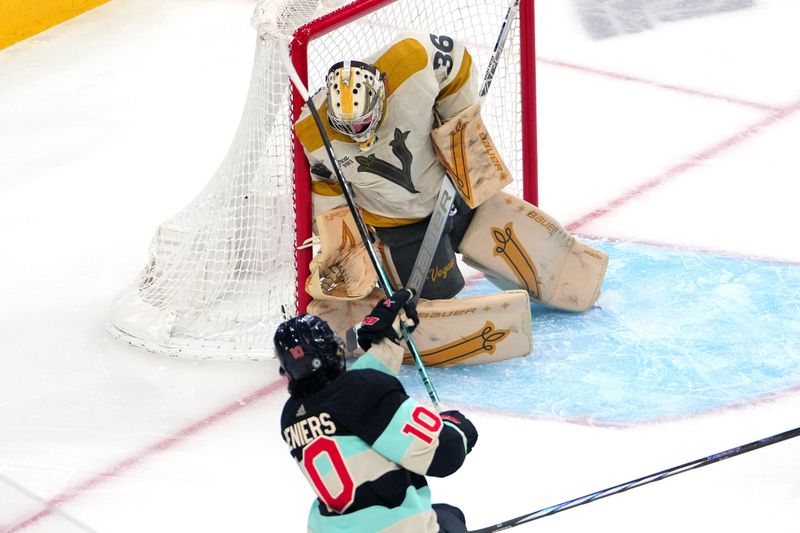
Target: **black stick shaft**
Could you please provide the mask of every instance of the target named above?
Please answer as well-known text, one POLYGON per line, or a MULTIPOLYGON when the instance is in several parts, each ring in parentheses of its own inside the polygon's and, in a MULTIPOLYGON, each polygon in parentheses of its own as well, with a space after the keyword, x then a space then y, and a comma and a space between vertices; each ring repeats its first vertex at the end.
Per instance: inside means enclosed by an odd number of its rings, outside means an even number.
POLYGON ((551 506, 490 526, 477 530, 472 531, 469 533, 491 533, 508 529, 570 509, 651 483, 691 470, 699 468, 786 440, 800 436, 800 427, 794 429, 689 462, 643 477, 551 506))
MULTIPOLYGON (((445 168, 445 175, 430 219, 408 281, 408 286, 416 291, 415 301, 419 299, 436 250, 442 237, 448 215, 454 203, 457 193, 450 174, 445 168)), ((478 96, 483 99, 487 94, 492 82, 508 36, 511 30, 521 0, 517 0, 507 10, 486 71, 478 96)), ((439 123, 437 114, 437 124, 439 123)))
POLYGON ((503 50, 507 38, 511 30, 511 26, 516 16, 516 12, 519 8, 520 0, 516 0, 514 4, 508 8, 499 34, 495 44, 493 54, 489 61, 482 85, 479 91, 479 95, 481 98, 485 97, 491 84, 503 50))
MULTIPOLYGON (((391 283, 385 270, 378 257, 373 245, 367 228, 353 199, 353 193, 349 183, 343 175, 337 161, 331 144, 312 99, 310 95, 306 101, 322 138, 326 151, 349 208, 353 216, 361 238, 364 243, 373 266, 378 276, 379 284, 389 298, 393 297, 394 292, 391 283)), ((441 402, 426 369, 418 349, 408 328, 401 321, 401 332, 406 341, 407 345, 420 375, 421 380, 432 402, 437 409, 441 409, 441 402)))

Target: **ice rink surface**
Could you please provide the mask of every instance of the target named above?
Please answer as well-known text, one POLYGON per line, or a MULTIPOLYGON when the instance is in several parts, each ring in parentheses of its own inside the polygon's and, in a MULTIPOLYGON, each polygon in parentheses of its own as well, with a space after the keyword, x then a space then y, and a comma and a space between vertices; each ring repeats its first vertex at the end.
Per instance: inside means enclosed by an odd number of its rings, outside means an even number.
MULTIPOLYGON (((797 216, 800 122, 799 7, 794 0, 757 0, 751 8, 652 24, 650 29, 594 40, 578 13, 579 2, 539 2, 536 8, 540 204, 563 224, 611 255, 604 291, 596 307, 580 316, 534 308, 535 352, 528 358, 482 367, 431 371, 443 401, 471 415, 481 436, 465 467, 449 479, 431 481, 434 498, 461 506, 474 529, 800 426, 800 251, 797 216)), ((248 87, 254 42, 251 0, 115 0, 0 53, 0 352, 0 532, 302 532, 312 495, 279 438, 278 415, 286 394, 274 363, 211 363, 159 358, 112 340, 104 327, 110 300, 143 267, 151 235, 159 223, 189 202, 210 177, 234 137, 248 87)), ((548 532, 800 531, 800 439, 794 439, 526 525, 517 530, 548 532)), ((415 397, 426 398, 411 368, 401 376, 415 397)), ((466 289, 474 293, 492 290, 478 279, 466 289)))

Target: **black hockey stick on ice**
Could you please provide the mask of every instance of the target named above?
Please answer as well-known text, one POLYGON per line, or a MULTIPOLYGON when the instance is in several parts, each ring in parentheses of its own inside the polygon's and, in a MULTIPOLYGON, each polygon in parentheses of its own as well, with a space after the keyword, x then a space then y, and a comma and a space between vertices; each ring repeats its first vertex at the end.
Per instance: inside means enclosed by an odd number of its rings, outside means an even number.
MULTIPOLYGON (((458 193, 448 172, 446 172, 429 222, 407 284, 415 293, 415 301, 419 298, 427 277, 434 255, 442 236, 447 219, 458 193)), ((513 22, 516 17, 521 0, 515 0, 514 4, 508 8, 482 83, 479 93, 481 100, 485 97, 490 87, 508 36, 511 31, 513 22)))
POLYGON ((673 476, 684 472, 706 466, 739 455, 783 441, 800 436, 800 427, 794 429, 692 461, 640 478, 555 505, 490 526, 481 529, 469 531, 472 533, 490 533, 508 529, 601 499, 610 496, 673 476))
MULTIPOLYGON (((280 47, 284 55, 284 62, 289 72, 290 77, 293 83, 310 110, 324 144, 326 152, 358 230, 378 277, 379 284, 389 298, 393 296, 394 290, 387 274, 378 257, 366 226, 353 199, 353 193, 349 183, 344 176, 339 166, 329 138, 312 99, 294 67, 289 56, 288 45, 280 47)), ((437 410, 442 411, 442 405, 427 372, 418 349, 407 326, 401 321, 400 325, 401 331, 430 398, 437 410)))
POLYGON ((54 503, 46 500, 4 475, 0 473, 0 481, 11 487, 20 493, 43 506, 43 510, 38 512, 15 524, 4 524, 7 528, 2 531, 11 532, 21 530, 51 513, 62 518, 73 525, 77 528, 87 533, 98 533, 98 532, 67 513, 54 503))

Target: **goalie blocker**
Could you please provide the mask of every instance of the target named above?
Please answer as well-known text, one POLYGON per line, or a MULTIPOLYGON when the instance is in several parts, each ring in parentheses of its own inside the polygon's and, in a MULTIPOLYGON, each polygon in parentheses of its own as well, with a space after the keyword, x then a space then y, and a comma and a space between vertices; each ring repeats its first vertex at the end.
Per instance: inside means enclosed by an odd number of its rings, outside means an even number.
POLYGON ((511 181, 510 175, 481 119, 480 106, 476 103, 432 132, 432 137, 437 154, 451 176, 464 202, 476 210, 471 216, 466 232, 455 241, 466 262, 482 272, 501 289, 524 288, 535 299, 546 305, 567 311, 583 311, 589 308, 598 298, 608 259, 606 254, 582 243, 567 233, 558 222, 535 206, 500 190, 511 181))

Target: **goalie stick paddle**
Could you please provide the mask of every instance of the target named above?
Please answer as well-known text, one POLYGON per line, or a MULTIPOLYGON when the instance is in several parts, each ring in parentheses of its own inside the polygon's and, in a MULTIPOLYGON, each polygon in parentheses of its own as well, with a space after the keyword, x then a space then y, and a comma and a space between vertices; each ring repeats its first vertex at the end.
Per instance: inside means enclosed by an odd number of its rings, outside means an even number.
POLYGON ((428 272, 431 266, 435 252, 441 239, 447 219, 458 193, 447 172, 439 192, 425 233, 416 258, 407 285, 415 292, 414 301, 418 300, 426 280, 428 272))
POLYGON ((490 526, 476 530, 472 530, 468 533, 490 533, 508 529, 601 499, 610 496, 685 472, 712 464, 739 455, 783 441, 800 436, 800 427, 794 429, 739 446, 646 476, 551 506, 490 526))
MULTIPOLYGON (((418 300, 425 282, 436 250, 442 237, 446 222, 455 201, 457 192, 447 171, 445 171, 445 177, 442 182, 433 211, 412 269, 407 286, 415 291, 414 301, 418 300)), ((508 36, 512 28, 512 23, 515 19, 521 0, 516 0, 513 5, 508 8, 482 83, 479 93, 481 100, 485 97, 490 87, 508 36)))
MULTIPOLYGON (((288 42, 286 46, 280 47, 284 56, 283 58, 293 84, 307 104, 324 144, 325 149, 350 211, 354 219, 360 235, 378 277, 379 284, 389 298, 393 296, 394 290, 387 274, 378 257, 369 234, 367 228, 353 199, 353 194, 349 183, 344 176, 338 164, 334 151, 312 99, 295 69, 288 54, 288 42)), ((408 327, 401 320, 400 325, 401 333, 405 340, 421 378, 423 384, 435 408, 440 412, 443 408, 432 382, 429 377, 419 351, 408 327)))

